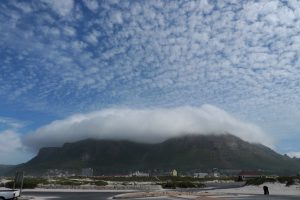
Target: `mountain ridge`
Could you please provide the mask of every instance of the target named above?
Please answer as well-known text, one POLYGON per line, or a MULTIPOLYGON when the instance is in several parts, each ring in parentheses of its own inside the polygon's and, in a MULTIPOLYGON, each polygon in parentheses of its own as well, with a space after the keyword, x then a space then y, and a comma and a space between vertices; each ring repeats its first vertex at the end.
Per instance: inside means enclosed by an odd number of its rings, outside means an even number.
POLYGON ((16 167, 16 165, 10 165, 0 164, 0 176, 6 175, 6 174, 16 167))
POLYGON ((96 175, 111 174, 125 174, 135 170, 151 171, 157 169, 165 170, 176 169, 181 171, 202 170, 208 170, 213 168, 228 169, 253 170, 266 170, 280 172, 296 172, 300 167, 300 162, 277 153, 273 150, 261 144, 255 144, 244 141, 237 137, 229 134, 224 134, 220 135, 187 135, 169 139, 163 142, 155 144, 150 144, 133 142, 126 140, 103 140, 87 139, 72 143, 66 143, 61 147, 48 147, 40 149, 38 155, 26 163, 18 166, 16 169, 22 169, 32 174, 37 173, 44 173, 48 169, 62 169, 80 171, 81 168, 92 167, 96 175))

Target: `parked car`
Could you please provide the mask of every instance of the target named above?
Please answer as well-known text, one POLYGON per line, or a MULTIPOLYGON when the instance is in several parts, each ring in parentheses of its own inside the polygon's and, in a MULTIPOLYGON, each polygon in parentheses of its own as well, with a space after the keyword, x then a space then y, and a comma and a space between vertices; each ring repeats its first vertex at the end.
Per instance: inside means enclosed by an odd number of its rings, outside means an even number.
POLYGON ((18 190, 0 190, 0 200, 16 200, 20 195, 20 191, 18 190))

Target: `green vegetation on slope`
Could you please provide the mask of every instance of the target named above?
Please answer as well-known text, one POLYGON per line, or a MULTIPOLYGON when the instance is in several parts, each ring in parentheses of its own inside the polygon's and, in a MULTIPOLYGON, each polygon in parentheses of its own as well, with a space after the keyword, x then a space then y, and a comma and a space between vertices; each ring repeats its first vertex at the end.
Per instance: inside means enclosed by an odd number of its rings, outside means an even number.
POLYGON ((245 185, 261 185, 265 183, 273 183, 277 182, 279 183, 286 184, 286 186, 290 186, 295 184, 298 183, 299 183, 300 177, 296 176, 288 176, 290 177, 285 177, 269 178, 264 177, 260 178, 251 179, 246 181, 245 185))
POLYGON ((161 184, 162 188, 168 189, 185 188, 202 188, 206 186, 205 184, 199 182, 183 181, 167 181, 169 182, 165 182, 161 184))
MULTIPOLYGON (((39 183, 40 184, 48 184, 48 181, 46 179, 40 178, 24 178, 23 184, 23 188, 26 189, 33 189, 37 187, 39 183)), ((10 181, 6 183, 2 186, 9 188, 13 188, 14 184, 14 181, 10 181)), ((15 186, 16 188, 20 188, 20 184, 16 184, 15 186)))
POLYGON ((192 135, 171 139, 159 144, 145 144, 126 141, 96 140, 85 140, 73 143, 69 143, 60 148, 42 148, 37 156, 27 163, 16 168, 25 171, 30 174, 41 174, 46 172, 46 169, 62 169, 76 171, 78 174, 82 168, 89 167, 93 167, 95 175, 102 175, 127 174, 135 170, 148 171, 152 171, 157 169, 165 171, 176 169, 180 171, 196 170, 209 170, 213 168, 228 169, 255 170, 259 169, 266 170, 270 170, 274 172, 282 172, 286 174, 292 174, 299 170, 300 166, 300 161, 281 155, 262 145, 249 143, 231 135, 211 135, 207 136, 199 135, 192 135))

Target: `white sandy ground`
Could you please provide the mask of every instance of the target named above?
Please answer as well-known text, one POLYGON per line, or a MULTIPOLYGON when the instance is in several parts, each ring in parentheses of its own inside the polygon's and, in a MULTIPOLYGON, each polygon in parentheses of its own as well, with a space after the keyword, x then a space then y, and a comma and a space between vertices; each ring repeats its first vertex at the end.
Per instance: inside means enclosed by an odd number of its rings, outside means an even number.
POLYGON ((25 189, 22 191, 31 192, 81 192, 79 193, 85 192, 89 193, 94 192, 98 192, 96 193, 103 192, 107 193, 110 192, 115 192, 113 193, 122 192, 133 192, 137 190, 107 190, 103 189, 105 190, 88 189, 47 189, 41 188, 37 188, 35 189, 25 189))
MULTIPOLYGON (((285 186, 285 184, 275 183, 269 183, 258 186, 245 186, 240 188, 222 189, 218 189, 206 191, 194 192, 189 192, 173 191, 173 192, 166 190, 160 190, 148 192, 145 192, 145 194, 140 194, 144 192, 136 191, 136 193, 131 193, 135 190, 89 190, 67 189, 37 189, 23 190, 30 192, 121 192, 124 194, 119 196, 128 197, 134 197, 146 199, 150 197, 150 199, 157 197, 161 197, 166 196, 184 199, 210 199, 210 198, 217 199, 230 199, 230 197, 245 197, 253 195, 259 195, 263 194, 263 187, 264 185, 268 186, 271 195, 280 195, 284 196, 287 195, 299 196, 300 200, 300 185, 295 185, 288 187, 285 186), (124 193, 128 192, 126 195, 124 193), (205 196, 211 197, 207 198, 205 196), (148 193, 152 193, 151 195, 148 193)), ((25 196, 21 199, 32 200, 54 200, 59 197, 52 196, 48 197, 27 197, 25 196)))
POLYGON ((50 196, 44 196, 46 197, 41 196, 37 197, 35 196, 24 196, 17 199, 20 200, 54 200, 59 198, 60 197, 50 196))
MULTIPOLYGON (((181 191, 171 190, 157 190, 159 191, 154 191, 142 192, 142 191, 131 193, 125 193, 119 194, 114 196, 114 199, 124 199, 122 200, 131 199, 147 199, 164 198, 176 199, 180 199, 203 200, 211 200, 212 198, 206 196, 210 195, 206 193, 202 191, 202 192, 181 191)), ((220 198, 214 197, 215 199, 219 199, 220 198)))
POLYGON ((236 194, 253 194, 257 195, 259 194, 263 194, 263 186, 267 186, 271 195, 288 195, 299 196, 299 200, 300 198, 300 185, 294 185, 287 187, 286 188, 285 184, 275 183, 268 183, 258 186, 245 186, 240 188, 222 189, 217 189, 209 191, 208 194, 216 195, 221 196, 221 195, 236 194))
MULTIPOLYGON (((80 193, 84 192, 88 193, 97 192, 97 193, 102 192, 106 192, 104 193, 111 192, 113 193, 118 192, 134 192, 134 190, 101 190, 83 189, 51 189, 37 188, 35 189, 25 189, 22 191, 31 192, 45 192, 49 193, 54 192, 52 193, 61 192, 72 192, 72 193, 76 192, 80 192, 80 193)), ((36 196, 32 195, 28 196, 27 195, 23 195, 19 200, 55 200, 59 198, 61 197, 53 196, 36 196)))
POLYGON ((212 198, 219 199, 229 199, 232 197, 248 197, 252 195, 263 195, 263 186, 268 186, 271 195, 279 195, 286 196, 290 195, 295 196, 299 196, 300 200, 300 185, 295 185, 288 187, 285 186, 285 184, 275 183, 268 183, 258 186, 245 186, 240 188, 222 189, 218 189, 206 191, 195 192, 165 191, 156 191, 148 193, 142 194, 142 192, 133 193, 129 194, 125 194, 117 195, 117 197, 126 199, 132 197, 138 198, 151 197, 164 196, 166 195, 170 197, 177 197, 183 199, 201 199, 205 196, 212 198))

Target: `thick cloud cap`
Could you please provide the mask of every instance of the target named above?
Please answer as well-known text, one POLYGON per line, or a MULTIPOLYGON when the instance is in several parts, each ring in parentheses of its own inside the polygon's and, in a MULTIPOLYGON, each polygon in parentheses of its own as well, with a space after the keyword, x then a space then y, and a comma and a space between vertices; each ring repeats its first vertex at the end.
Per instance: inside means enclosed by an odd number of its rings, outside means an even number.
POLYGON ((125 139, 133 141, 149 143, 156 143, 161 142, 169 138, 186 134, 219 134, 230 133, 250 142, 262 143, 268 146, 272 146, 273 142, 269 140, 267 135, 258 127, 254 124, 242 122, 219 108, 209 105, 204 105, 200 107, 181 107, 166 109, 130 109, 126 108, 118 109, 108 109, 86 114, 73 115, 63 120, 58 120, 38 129, 33 133, 24 138, 24 142, 29 146, 36 148, 48 146, 59 146, 67 142, 73 142, 88 138, 101 139, 125 139))

